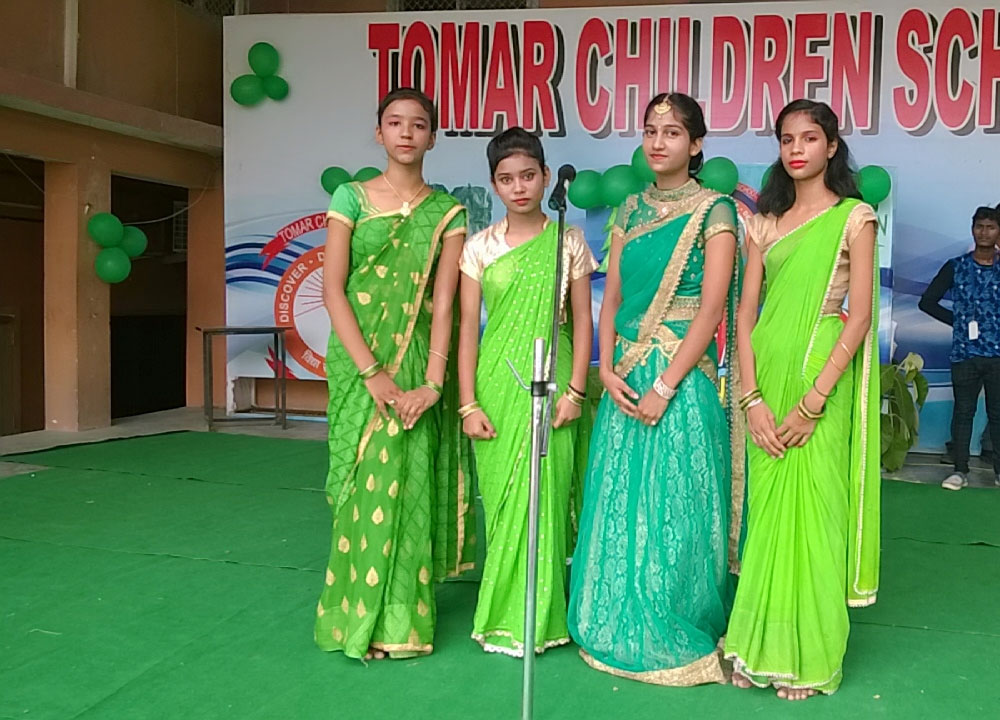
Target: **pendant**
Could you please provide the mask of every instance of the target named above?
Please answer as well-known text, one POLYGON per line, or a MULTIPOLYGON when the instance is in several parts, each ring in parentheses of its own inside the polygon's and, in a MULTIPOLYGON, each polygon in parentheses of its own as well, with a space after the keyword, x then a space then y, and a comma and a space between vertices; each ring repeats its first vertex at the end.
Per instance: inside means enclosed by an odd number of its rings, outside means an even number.
POLYGON ((411 211, 410 207, 408 202, 403 202, 403 203, 400 209, 400 213, 405 219, 410 215, 411 211))

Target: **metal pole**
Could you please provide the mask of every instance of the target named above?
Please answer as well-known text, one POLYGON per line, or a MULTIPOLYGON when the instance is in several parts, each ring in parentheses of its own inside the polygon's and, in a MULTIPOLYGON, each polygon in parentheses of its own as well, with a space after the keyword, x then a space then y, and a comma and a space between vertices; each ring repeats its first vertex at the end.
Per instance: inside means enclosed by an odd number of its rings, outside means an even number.
POLYGON ((527 569, 524 624, 524 645, 522 699, 522 720, 531 720, 533 712, 533 702, 537 597, 537 569, 539 500, 541 465, 547 413, 545 407, 549 391, 546 375, 546 344, 544 338, 536 338, 534 342, 533 372, 531 385, 532 406, 531 457, 528 518, 527 569))

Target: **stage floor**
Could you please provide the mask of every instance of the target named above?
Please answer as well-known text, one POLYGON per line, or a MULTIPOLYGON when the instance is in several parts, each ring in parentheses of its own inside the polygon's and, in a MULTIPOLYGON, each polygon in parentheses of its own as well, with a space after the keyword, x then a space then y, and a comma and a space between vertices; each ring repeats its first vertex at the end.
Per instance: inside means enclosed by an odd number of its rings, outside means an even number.
MULTIPOLYGON (((514 658, 484 654, 468 636, 477 591, 473 582, 452 582, 439 587, 436 651, 423 659, 362 664, 316 650, 310 633, 330 540, 329 509, 320 490, 327 464, 323 442, 196 432, 179 432, 2 457, 6 467, 25 471, 0 479, 0 718, 111 719, 175 718, 346 719, 359 718, 518 718, 521 664, 514 658)), ((927 485, 888 481, 884 485, 882 589, 878 606, 852 612, 853 625, 843 687, 836 695, 793 704, 775 700, 773 692, 718 686, 683 689, 661 688, 615 678, 587 668, 572 647, 550 650, 537 664, 536 718, 673 718, 743 716, 833 718, 975 718, 995 715, 1000 701, 1000 491, 974 488, 955 493, 927 485)))

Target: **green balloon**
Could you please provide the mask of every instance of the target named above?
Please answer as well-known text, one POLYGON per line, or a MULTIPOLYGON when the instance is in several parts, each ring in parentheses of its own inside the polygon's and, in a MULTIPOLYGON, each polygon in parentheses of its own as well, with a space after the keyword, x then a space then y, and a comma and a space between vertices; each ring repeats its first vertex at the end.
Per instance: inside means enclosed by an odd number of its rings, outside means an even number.
POLYGON ((761 191, 764 189, 768 183, 772 173, 773 165, 767 167, 764 171, 761 181, 759 190, 761 191))
POLYGON ((649 166, 641 144, 633 153, 631 160, 631 165, 636 174, 645 182, 651 183, 655 181, 656 177, 655 173, 649 166))
POLYGON ((274 46, 266 42, 257 42, 252 46, 248 52, 248 61, 251 68, 258 77, 266 77, 274 75, 278 70, 280 63, 280 55, 274 46))
POLYGON ((601 192, 601 174, 593 170, 581 170, 576 175, 569 187, 567 196, 570 202, 579 209, 587 210, 598 206, 602 203, 601 192))
POLYGON ((739 180, 739 173, 736 164, 730 159, 723 157, 716 157, 707 161, 697 175, 703 186, 729 196, 735 189, 739 180))
POLYGON ((342 184, 348 182, 352 179, 350 173, 342 167, 332 166, 325 169, 321 175, 320 181, 322 186, 327 192, 331 194, 342 184))
POLYGON ((107 248, 118 246, 122 242, 124 229, 120 220, 113 214, 106 212, 100 212, 91 217, 87 226, 88 233, 98 245, 107 248))
POLYGON ((857 178, 860 192, 864 201, 871 205, 876 205, 884 201, 889 196, 891 189, 891 177, 886 169, 880 166, 870 165, 860 169, 857 178))
POLYGON ((230 93, 234 101, 243 106, 253 106, 260 102, 265 96, 264 87, 261 78, 252 74, 238 76, 232 83, 230 89, 230 93))
POLYGON ((139 228, 135 226, 128 226, 124 228, 124 234, 120 246, 129 258, 134 258, 138 257, 144 253, 148 244, 148 240, 146 234, 139 228))
POLYGON ((270 98, 277 101, 282 101, 289 95, 289 86, 285 78, 275 75, 262 78, 262 84, 265 94, 270 98))
POLYGON ((360 182, 364 182, 374 178, 382 174, 378 168, 367 166, 358 170, 355 174, 353 180, 360 182))
POLYGON ((642 179, 637 175, 631 165, 616 165, 605 171, 601 179, 601 198, 604 205, 611 207, 617 207, 623 202, 627 196, 642 189, 644 184, 642 179))
POLYGON ((119 283, 129 276, 131 268, 131 262, 125 251, 119 247, 103 248, 96 257, 94 265, 96 273, 103 282, 110 284, 119 283))

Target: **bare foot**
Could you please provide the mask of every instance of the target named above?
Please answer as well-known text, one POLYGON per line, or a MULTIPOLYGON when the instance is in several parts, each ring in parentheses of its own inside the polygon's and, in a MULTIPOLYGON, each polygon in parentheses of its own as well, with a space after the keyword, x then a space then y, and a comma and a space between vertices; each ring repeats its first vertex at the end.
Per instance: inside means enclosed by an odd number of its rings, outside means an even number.
POLYGON ((786 688, 782 687, 777 689, 777 696, 782 699, 794 701, 804 700, 816 694, 816 690, 805 688, 786 688))
POLYGON ((733 672, 731 680, 733 685, 741 689, 748 689, 752 687, 751 681, 744 675, 737 672, 733 672))
POLYGON ((388 656, 386 652, 380 650, 373 647, 370 647, 364 658, 365 661, 372 660, 380 660, 384 659, 388 656))

